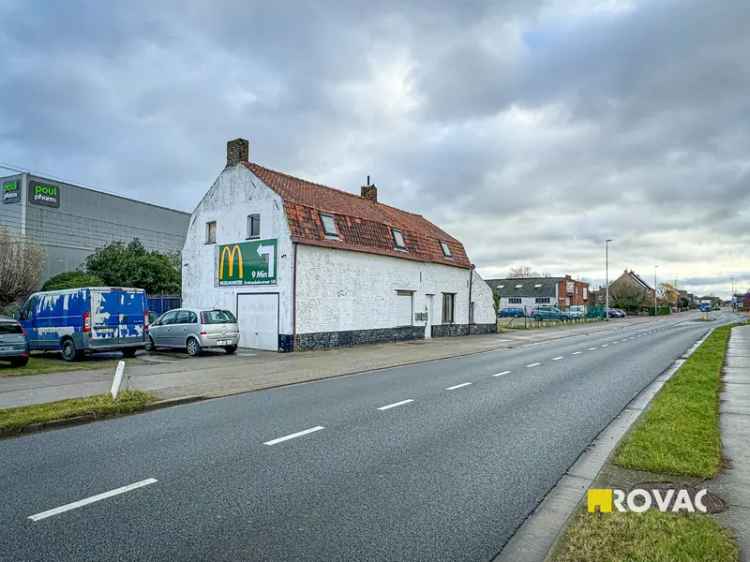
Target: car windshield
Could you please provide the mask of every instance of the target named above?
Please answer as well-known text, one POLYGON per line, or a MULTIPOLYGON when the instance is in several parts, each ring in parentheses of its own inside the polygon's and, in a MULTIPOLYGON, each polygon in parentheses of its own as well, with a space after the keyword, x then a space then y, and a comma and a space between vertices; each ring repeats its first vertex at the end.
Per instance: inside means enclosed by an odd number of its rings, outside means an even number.
POLYGON ((236 323, 236 320, 234 316, 230 311, 224 310, 212 310, 210 311, 205 311, 201 313, 201 322, 204 324, 213 324, 236 323))
POLYGON ((22 334, 23 331, 20 325, 14 322, 0 322, 0 334, 22 334))

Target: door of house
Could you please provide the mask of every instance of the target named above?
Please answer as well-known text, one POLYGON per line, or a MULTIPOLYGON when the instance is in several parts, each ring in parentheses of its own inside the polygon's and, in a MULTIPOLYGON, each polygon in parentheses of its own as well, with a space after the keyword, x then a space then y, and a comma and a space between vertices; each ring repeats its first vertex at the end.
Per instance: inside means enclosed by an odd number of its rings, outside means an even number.
POLYGON ((239 326, 240 337, 239 346, 274 351, 278 351, 278 333, 279 297, 277 293, 265 293, 257 294, 246 293, 237 295, 237 318, 239 326))
POLYGON ((432 330, 431 329, 434 322, 434 295, 430 294, 426 295, 427 303, 427 320, 425 326, 425 339, 430 339, 432 330))

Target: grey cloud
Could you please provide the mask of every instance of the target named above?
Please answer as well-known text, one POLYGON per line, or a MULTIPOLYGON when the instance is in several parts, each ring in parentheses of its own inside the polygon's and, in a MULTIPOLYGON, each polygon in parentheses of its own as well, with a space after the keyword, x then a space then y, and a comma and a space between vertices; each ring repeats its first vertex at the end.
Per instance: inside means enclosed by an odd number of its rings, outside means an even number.
POLYGON ((746 121, 750 111, 750 34, 750 4, 741 0, 718 2, 635 2, 626 10, 570 9, 567 2, 464 3, 436 8, 430 3, 169 3, 13 3, 0 1, 0 16, 6 32, 0 38, 0 160, 162 204, 191 209, 223 166, 225 140, 249 135, 252 158, 266 165, 356 192, 367 174, 373 175, 384 201, 424 214, 463 240, 482 273, 505 273, 511 265, 526 264, 549 274, 569 273, 602 280, 602 239, 614 237, 612 271, 633 268, 648 272, 657 262, 666 277, 727 293, 727 272, 750 270, 746 249, 750 240, 750 137, 746 121))

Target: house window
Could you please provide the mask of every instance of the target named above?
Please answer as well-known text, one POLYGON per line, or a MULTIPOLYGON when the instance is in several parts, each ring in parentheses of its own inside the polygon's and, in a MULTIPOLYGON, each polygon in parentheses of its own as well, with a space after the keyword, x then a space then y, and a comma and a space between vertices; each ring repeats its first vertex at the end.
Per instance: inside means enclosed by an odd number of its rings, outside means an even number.
POLYGON ((247 218, 247 238, 250 239, 260 238, 260 214, 250 214, 247 218))
POLYGON ((216 244, 216 233, 217 225, 216 221, 211 221, 206 223, 206 244, 216 244))
POLYGON ((395 246, 398 249, 406 249, 405 242, 402 234, 400 230, 396 229, 392 229, 392 234, 395 246))
POLYGON ((522 302, 522 298, 520 297, 509 297, 508 299, 508 303, 511 304, 521 304, 522 302))
POLYGON ((443 301, 442 320, 443 324, 452 324, 454 321, 455 295, 454 293, 443 293, 443 301))
POLYGON ((338 233, 334 217, 332 215, 324 214, 320 214, 320 216, 324 231, 325 235, 328 236, 338 237, 338 233))
POLYGON ((446 257, 452 257, 452 254, 449 247, 446 242, 442 241, 440 243, 443 254, 446 257))
POLYGON ((536 304, 549 304, 550 302, 550 297, 537 297, 535 300, 536 304))

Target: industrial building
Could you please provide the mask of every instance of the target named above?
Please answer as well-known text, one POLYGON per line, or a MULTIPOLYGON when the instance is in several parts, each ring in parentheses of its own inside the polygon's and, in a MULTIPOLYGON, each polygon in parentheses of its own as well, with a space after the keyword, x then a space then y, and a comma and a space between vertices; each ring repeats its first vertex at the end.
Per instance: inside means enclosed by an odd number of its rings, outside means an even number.
POLYGON ((0 178, 2 197, 0 204, 0 227, 6 228, 10 234, 36 242, 46 251, 46 260, 41 282, 61 272, 75 270, 85 262, 85 258, 101 247, 116 241, 128 242, 137 237, 148 250, 178 254, 182 249, 190 215, 183 212, 87 188, 26 173, 0 178))
POLYGON ((221 307, 236 312, 240 327, 240 346, 283 351, 314 349, 355 344, 496 332, 496 320, 491 289, 474 270, 464 248, 459 241, 421 216, 380 203, 375 185, 362 186, 360 195, 310 182, 249 162, 249 141, 238 139, 227 143, 227 165, 192 214, 183 253, 182 295, 184 307, 221 307))

